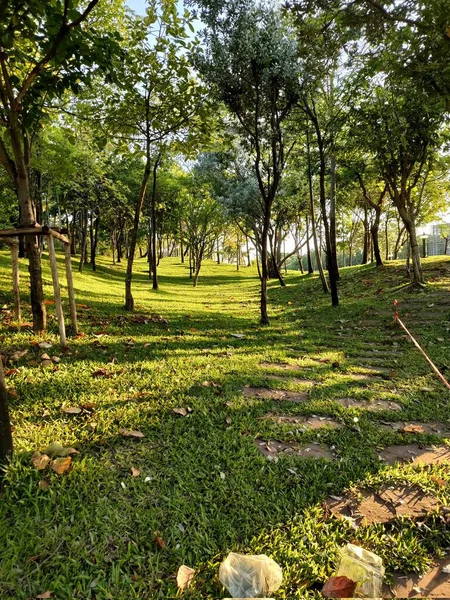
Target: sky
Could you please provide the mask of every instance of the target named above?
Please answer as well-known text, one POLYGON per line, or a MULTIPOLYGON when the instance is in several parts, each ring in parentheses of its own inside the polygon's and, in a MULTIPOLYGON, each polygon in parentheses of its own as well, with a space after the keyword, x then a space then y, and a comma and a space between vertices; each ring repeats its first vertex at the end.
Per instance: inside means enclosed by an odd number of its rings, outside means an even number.
POLYGON ((138 14, 145 14, 146 0, 127 0, 128 7, 129 5, 131 9, 132 9, 138 14))

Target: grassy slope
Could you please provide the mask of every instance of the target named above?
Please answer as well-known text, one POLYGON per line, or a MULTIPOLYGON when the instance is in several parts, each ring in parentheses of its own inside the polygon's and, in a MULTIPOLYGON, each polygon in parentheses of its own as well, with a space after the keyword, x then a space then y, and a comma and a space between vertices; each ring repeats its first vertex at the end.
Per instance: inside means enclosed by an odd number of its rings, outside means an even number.
MULTIPOLYGON (((398 351, 397 379, 364 387, 351 381, 345 374, 359 369, 349 364, 344 356, 381 341, 392 347, 393 328, 352 329, 361 315, 391 308, 393 297, 406 298, 401 271, 394 264, 377 273, 372 267, 344 269, 341 309, 333 311, 320 291, 318 278, 289 274, 285 290, 271 284, 271 327, 258 327, 257 281, 254 270, 206 263, 197 289, 191 288, 186 268, 170 258, 161 262, 160 292, 151 292, 143 260, 137 262, 134 291, 139 313, 167 316, 170 325, 123 322, 123 268, 113 268, 101 258, 98 273, 75 274, 77 301, 90 307, 81 311, 80 324, 87 337, 70 341, 71 355, 63 357, 57 371, 27 365, 27 359, 39 354, 29 343, 37 338, 30 332, 15 334, 3 327, 0 338, 4 352, 28 347, 30 354, 20 361, 20 374, 8 378, 19 394, 11 403, 16 453, 0 503, 0 596, 3 600, 29 598, 50 589, 55 599, 86 598, 123 600, 175 596, 175 572, 182 563, 199 569, 195 585, 184 597, 218 598, 226 595, 216 578, 218 562, 231 550, 269 554, 284 567, 284 585, 274 597, 302 598, 315 593, 305 589, 331 574, 338 547, 353 538, 382 555, 388 569, 423 570, 435 554, 449 545, 449 527, 432 517, 423 528, 402 520, 390 526, 375 525, 354 531, 348 523, 325 518, 321 503, 329 494, 339 495, 352 484, 364 485, 392 481, 415 481, 449 503, 450 493, 429 478, 431 473, 448 480, 446 468, 380 467, 376 447, 404 440, 400 434, 384 432, 376 424, 381 420, 450 420, 449 396, 410 344, 401 340, 398 351), (348 425, 343 430, 322 432, 321 439, 335 446, 341 460, 336 464, 283 458, 271 463, 257 452, 253 437, 314 441, 318 433, 289 433, 291 427, 257 419, 270 410, 293 414, 334 414, 348 425), (323 383, 312 389, 308 404, 278 403, 267 400, 245 401, 240 390, 245 384, 277 386, 258 365, 263 360, 292 362, 305 369, 304 375, 323 383), (50 488, 44 492, 37 487, 42 476, 30 464, 31 453, 55 441, 78 448, 72 471, 63 476, 48 474, 50 488), (332 398, 344 396, 393 399, 404 407, 401 413, 368 414, 358 409, 343 409, 332 398), (96 411, 72 417, 60 413, 62 404, 78 405, 96 402, 96 411), (138 429, 146 435, 141 441, 119 435, 119 428, 138 429), (103 366, 116 375, 110 379, 92 377, 92 372, 103 366), (340 367, 310 362, 310 357, 338 360, 340 367), (154 542, 154 530, 163 537, 169 548, 160 551, 154 542), (189 407, 193 412, 185 418, 172 413, 173 407, 189 407), (142 469, 141 477, 131 478, 131 466, 142 469), (95 338, 92 334, 106 331, 109 337, 95 338), (246 334, 245 340, 230 336, 236 332, 246 334), (204 381, 217 383, 219 387, 201 385, 204 381), (132 337, 133 347, 124 343, 132 337)), ((448 329, 439 323, 423 331, 423 340, 438 365, 449 359, 448 329)), ((11 300, 7 254, 0 253, 0 304, 11 300)), ((430 283, 427 293, 450 286, 449 279, 430 283)), ((56 322, 54 316, 47 338, 56 344, 56 322)), ((46 294, 51 297, 50 274, 45 270, 46 294)), ((302 388, 292 382, 282 387, 294 390, 302 388)), ((434 437, 411 437, 432 442, 434 437)))

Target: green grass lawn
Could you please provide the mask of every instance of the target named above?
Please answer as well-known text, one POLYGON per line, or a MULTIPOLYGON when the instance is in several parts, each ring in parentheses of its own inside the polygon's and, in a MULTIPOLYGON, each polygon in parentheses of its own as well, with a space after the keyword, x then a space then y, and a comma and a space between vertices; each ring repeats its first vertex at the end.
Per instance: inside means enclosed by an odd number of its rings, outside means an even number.
MULTIPOLYGON (((326 515, 321 503, 330 495, 340 495, 353 486, 380 486, 384 482, 414 482, 448 506, 450 484, 440 486, 437 479, 450 480, 448 466, 383 466, 377 456, 381 446, 405 442, 402 434, 380 428, 381 421, 450 421, 450 395, 435 378, 421 356, 389 321, 393 299, 407 302, 411 295, 398 262, 378 271, 370 266, 343 269, 340 309, 331 309, 316 277, 288 273, 286 289, 270 282, 270 327, 258 326, 258 282, 255 269, 206 262, 195 290, 190 283, 187 267, 174 258, 160 261, 160 291, 152 292, 144 260, 137 260, 133 288, 138 315, 162 315, 168 322, 135 323, 123 310, 124 268, 100 257, 98 272, 74 273, 80 327, 85 335, 69 339, 70 354, 60 352, 54 307, 49 305, 50 331, 45 337, 36 337, 29 329, 17 334, 10 325, 2 325, 0 340, 3 355, 27 348, 28 354, 12 366, 20 368, 6 379, 16 393, 10 404, 16 455, 6 471, 5 487, 0 498, 0 599, 28 599, 51 589, 53 599, 127 600, 176 596, 175 575, 182 563, 198 570, 193 586, 182 595, 186 598, 219 598, 228 595, 217 580, 218 565, 230 550, 268 554, 282 566, 285 580, 274 598, 312 598, 332 571, 339 547, 352 539, 384 557, 388 577, 394 570, 422 571, 450 545, 450 526, 441 515, 432 515, 418 524, 403 518, 390 524, 355 527, 326 515), (241 389, 246 385, 302 391, 302 384, 288 378, 298 374, 283 371, 279 381, 269 379, 261 361, 298 364, 300 377, 316 380, 307 403, 278 402, 270 399, 245 399, 241 389), (259 453, 254 438, 315 442, 318 436, 335 450, 338 460, 332 463, 285 456, 271 461, 259 453), (395 352, 394 378, 362 385, 349 375, 367 371, 354 363, 360 354, 377 343, 395 352), (288 415, 332 415, 344 423, 343 429, 302 432, 260 417, 271 411, 288 415), (36 470, 31 463, 32 452, 44 450, 53 441, 78 449, 66 474, 36 470), (345 397, 395 401, 403 410, 377 413, 339 406, 333 399, 345 397), (45 353, 62 357, 55 370, 27 363, 45 353), (62 406, 95 405, 74 416, 63 413, 62 406), (142 438, 124 437, 119 430, 140 430, 142 438), (45 340, 55 345, 44 351, 31 342, 45 340), (359 326, 361 319, 379 321, 381 326, 359 326), (165 540, 166 548, 157 547, 154 532, 165 540), (173 408, 186 408, 187 417, 174 413, 173 408), (101 368, 111 377, 92 376, 101 368), (131 467, 142 471, 138 477, 131 476, 131 467), (38 486, 42 479, 49 484, 46 490, 38 486)), ((445 369, 450 359, 448 314, 440 320, 413 328, 437 365, 445 369)), ((433 295, 450 289, 450 276, 432 270, 449 263, 443 257, 425 261, 431 277, 424 296, 423 319, 435 312, 433 295)), ((9 257, 0 252, 0 304, 11 304, 9 257)), ((412 442, 438 442, 436 435, 408 435, 412 442)), ((46 298, 53 297, 48 265, 44 272, 46 298)), ((23 299, 27 296, 26 265, 22 264, 23 299)))

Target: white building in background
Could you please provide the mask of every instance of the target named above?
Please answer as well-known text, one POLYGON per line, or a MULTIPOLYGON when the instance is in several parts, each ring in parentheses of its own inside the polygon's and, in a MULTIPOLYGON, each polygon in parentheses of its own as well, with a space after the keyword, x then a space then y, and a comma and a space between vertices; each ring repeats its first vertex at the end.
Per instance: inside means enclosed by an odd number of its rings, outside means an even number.
MULTIPOLYGON (((427 252, 428 256, 432 256, 443 255, 445 250, 446 245, 446 241, 442 236, 441 232, 443 228, 443 224, 434 224, 431 228, 431 233, 427 239, 427 252)), ((448 230, 448 235, 450 235, 450 222, 444 225, 448 230)), ((450 241, 447 245, 447 255, 450 255, 450 241)))

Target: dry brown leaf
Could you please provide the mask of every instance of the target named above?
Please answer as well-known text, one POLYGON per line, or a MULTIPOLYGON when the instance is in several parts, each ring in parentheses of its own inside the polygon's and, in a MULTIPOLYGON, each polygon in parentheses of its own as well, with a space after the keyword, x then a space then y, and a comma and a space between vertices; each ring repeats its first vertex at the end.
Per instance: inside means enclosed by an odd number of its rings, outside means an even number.
POLYGON ((322 590, 322 594, 326 597, 333 598, 353 598, 354 594, 357 584, 358 583, 344 576, 333 576, 327 581, 322 590))
POLYGON ((424 433, 424 429, 422 426, 418 425, 414 425, 410 424, 412 425, 404 425, 406 426, 401 429, 401 432, 406 433, 424 433))
POLYGON ((122 435, 126 437, 132 437, 141 438, 145 437, 143 433, 139 431, 135 430, 120 429, 119 432, 122 435))
POLYGON ((79 407, 74 406, 70 407, 71 406, 67 407, 63 407, 62 406, 61 411, 67 414, 75 415, 76 414, 80 414, 82 411, 83 410, 79 407))
POLYGON ((54 460, 51 466, 52 470, 56 472, 57 474, 61 475, 67 471, 70 468, 72 460, 70 456, 63 458, 58 458, 54 460))
POLYGON ((39 489, 43 490, 47 490, 49 487, 49 483, 45 480, 40 480, 38 485, 39 489))
POLYGON ((94 377, 105 377, 107 378, 112 377, 111 373, 108 372, 104 367, 93 372, 92 375, 94 377))
POLYGON ((36 596, 36 599, 43 599, 41 600, 49 599, 51 598, 52 592, 48 590, 47 591, 41 594, 36 596))
POLYGON ((182 591, 188 588, 191 584, 194 576, 196 572, 195 570, 185 565, 179 567, 176 580, 178 588, 182 591))
POLYGON ((43 353, 40 358, 41 358, 42 361, 47 360, 51 360, 50 356, 46 353, 43 353))
POLYGON ((156 544, 161 549, 166 549, 167 547, 167 545, 165 541, 159 536, 157 531, 153 532, 156 544))
POLYGON ((174 413, 178 414, 184 417, 185 415, 186 417, 188 413, 187 409, 181 407, 179 408, 174 408, 172 409, 174 413))
POLYGON ((16 390, 13 388, 7 388, 7 391, 9 395, 13 398, 17 399, 18 398, 18 394, 16 390))
POLYGON ((82 408, 89 411, 94 410, 98 407, 97 406, 95 403, 89 403, 89 402, 81 405, 82 408))
POLYGON ((446 486, 446 482, 442 479, 436 476, 431 476, 430 479, 437 484, 442 487, 444 487, 446 486))
POLYGON ((61 362, 61 358, 60 357, 55 355, 56 356, 52 356, 51 359, 55 364, 57 364, 61 362))
POLYGON ((134 467, 131 467, 131 473, 132 477, 138 477, 140 476, 142 472, 141 470, 134 467))
POLYGON ((49 456, 45 454, 41 454, 41 453, 37 451, 35 452, 34 452, 31 458, 32 463, 34 466, 38 471, 43 470, 45 469, 50 461, 50 457, 49 456))
POLYGON ((42 360, 40 364, 42 365, 40 366, 46 367, 53 366, 53 362, 49 359, 50 360, 42 360))
POLYGON ((20 370, 16 368, 12 368, 14 369, 9 369, 4 372, 5 377, 7 377, 16 374, 20 374, 20 370))

